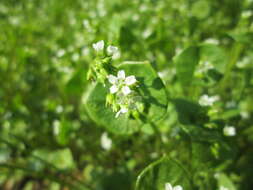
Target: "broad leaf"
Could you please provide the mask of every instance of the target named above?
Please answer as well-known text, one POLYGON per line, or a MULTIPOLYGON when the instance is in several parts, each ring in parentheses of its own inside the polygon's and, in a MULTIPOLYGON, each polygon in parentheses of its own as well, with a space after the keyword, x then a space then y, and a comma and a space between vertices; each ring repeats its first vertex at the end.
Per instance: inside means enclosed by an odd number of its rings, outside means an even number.
MULTIPOLYGON (((74 167, 75 166, 71 151, 70 150, 70 149, 65 148, 67 149, 61 149, 53 151, 50 151, 45 149, 41 149, 35 150, 32 154, 36 160, 38 162, 40 162, 40 165, 44 165, 46 168, 51 167, 55 167, 59 169, 69 169, 74 167)), ((34 162, 35 167, 39 163, 35 163, 34 162)))
POLYGON ((193 47, 189 47, 182 51, 174 60, 174 61, 176 65, 176 71, 180 82, 184 85, 190 84, 195 70, 195 68, 199 61, 199 48, 194 46, 193 47))
POLYGON ((228 58, 224 50, 218 46, 217 45, 209 44, 202 44, 200 47, 200 58, 202 61, 206 61, 211 63, 214 67, 214 69, 218 71, 218 72, 223 74, 225 71, 226 66, 228 59, 228 58))
POLYGON ((192 190, 192 189, 189 177, 185 169, 177 162, 173 160, 166 157, 165 157, 151 164, 146 168, 143 171, 138 177, 135 190, 165 190, 165 183, 169 183, 174 186, 179 185, 183 187, 183 189, 188 190, 192 190))
POLYGON ((100 84, 96 84, 90 93, 87 99, 85 104, 88 112, 90 116, 94 121, 103 126, 108 130, 114 133, 119 134, 131 134, 139 129, 138 127, 142 126, 143 124, 148 123, 147 120, 150 122, 154 122, 162 118, 166 112, 168 100, 165 88, 161 80, 155 71, 152 67, 148 62, 123 62, 118 68, 125 70, 127 76, 132 75, 136 76, 136 77, 139 82, 139 89, 141 97, 141 101, 145 104, 145 109, 146 121, 142 122, 142 121, 127 117, 127 115, 123 114, 117 118, 115 118, 115 114, 110 107, 105 107, 105 98, 107 93, 109 93, 109 85, 105 87, 100 84))
POLYGON ((236 190, 236 188, 234 184, 230 178, 225 174, 223 173, 221 173, 217 175, 217 178, 220 189, 222 188, 220 187, 223 187, 230 190, 236 190))

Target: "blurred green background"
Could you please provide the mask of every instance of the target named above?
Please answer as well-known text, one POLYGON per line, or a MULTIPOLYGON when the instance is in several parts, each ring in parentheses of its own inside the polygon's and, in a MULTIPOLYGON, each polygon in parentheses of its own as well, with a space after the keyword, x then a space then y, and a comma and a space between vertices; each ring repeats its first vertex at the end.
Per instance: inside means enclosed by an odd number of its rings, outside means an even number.
MULTIPOLYGON (((209 116, 208 121, 202 118, 201 114, 191 115, 194 121, 205 120, 206 125, 221 131, 225 125, 234 125, 238 134, 234 137, 224 137, 232 153, 223 157, 217 143, 212 141, 204 142, 211 151, 207 154, 202 146, 200 153, 203 157, 198 163, 194 179, 196 189, 218 189, 218 183, 213 176, 217 172, 224 172, 236 190, 253 190, 252 176, 253 172, 253 76, 253 0, 148 0, 60 0, 0 0, 0 189, 6 190, 69 189, 100 190, 132 190, 138 174, 149 164, 162 156, 166 152, 157 150, 160 140, 151 129, 145 128, 130 136, 120 136, 107 132, 112 142, 112 146, 108 151, 101 146, 101 135, 106 133, 105 129, 91 120, 84 106, 83 98, 88 92, 89 83, 86 79, 87 70, 94 57, 92 43, 103 40, 120 48, 121 56, 115 63, 128 60, 139 61, 149 60, 160 75, 167 89, 170 98, 183 98, 196 103, 202 94, 219 95, 222 100, 208 110, 209 116), (190 85, 180 85, 173 57, 179 54, 185 47, 201 44, 207 47, 199 62, 208 61, 216 65, 212 72, 195 74, 190 85)), ((187 163, 187 137, 180 126, 177 110, 169 103, 168 113, 164 120, 157 123, 162 134, 162 140, 169 155, 187 163)), ((195 132, 201 137, 201 133, 195 132)))

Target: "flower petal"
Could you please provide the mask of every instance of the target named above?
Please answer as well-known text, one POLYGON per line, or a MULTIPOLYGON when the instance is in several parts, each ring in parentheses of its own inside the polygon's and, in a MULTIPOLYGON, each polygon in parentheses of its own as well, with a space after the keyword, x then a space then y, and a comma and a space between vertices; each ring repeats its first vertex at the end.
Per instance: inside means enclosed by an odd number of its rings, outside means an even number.
POLYGON ((118 79, 116 79, 118 78, 112 75, 109 75, 108 77, 108 81, 112 84, 116 84, 118 79))
POLYGON ((119 114, 120 116, 121 110, 120 110, 116 113, 115 118, 118 118, 119 114))
POLYGON ((124 113, 128 112, 128 109, 123 107, 124 108, 122 108, 116 113, 115 118, 120 117, 118 116, 122 113, 124 113))
POLYGON ((112 144, 112 140, 109 138, 107 133, 103 133, 101 136, 100 140, 101 146, 103 149, 108 150, 111 148, 112 144))
POLYGON ((122 107, 120 111, 122 112, 120 113, 124 113, 128 112, 128 109, 123 107, 123 109, 122 107))
POLYGON ((173 190, 173 188, 171 184, 170 183, 166 183, 165 186, 165 190, 173 190))
POLYGON ((119 79, 125 79, 125 74, 124 70, 120 70, 120 72, 119 70, 117 76, 118 78, 119 79))
POLYGON ((122 89, 122 93, 125 95, 129 95, 127 94, 131 93, 131 89, 127 86, 123 86, 122 89))
POLYGON ((126 77, 125 82, 126 85, 131 85, 135 83, 136 81, 136 80, 135 76, 131 75, 131 76, 126 77))
POLYGON ((110 45, 107 47, 107 53, 110 55, 115 55, 113 54, 117 53, 118 49, 118 47, 110 45))
POLYGON ((117 92, 118 91, 118 87, 115 85, 114 85, 110 87, 110 93, 113 94, 117 92))
POLYGON ((182 186, 178 185, 174 187, 173 190, 183 190, 182 186))
POLYGON ((225 136, 235 136, 236 135, 236 131, 235 127, 231 126, 227 126, 223 128, 223 132, 225 136))

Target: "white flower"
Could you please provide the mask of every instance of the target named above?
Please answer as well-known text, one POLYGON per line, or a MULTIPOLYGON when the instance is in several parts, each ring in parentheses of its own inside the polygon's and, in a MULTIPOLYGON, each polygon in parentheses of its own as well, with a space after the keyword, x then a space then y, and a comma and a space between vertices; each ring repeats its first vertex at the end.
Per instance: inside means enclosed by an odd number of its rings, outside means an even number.
POLYGON ((63 49, 59 49, 61 50, 57 51, 57 57, 61 57, 65 54, 65 50, 63 49))
POLYGON ((79 54, 78 53, 74 53, 72 56, 72 61, 78 61, 79 57, 79 54))
POLYGON ((223 186, 222 187, 221 185, 220 190, 229 190, 229 189, 223 186))
POLYGON ((112 85, 110 88, 110 93, 112 94, 116 94, 117 104, 119 104, 115 107, 120 107, 120 108, 119 112, 117 109, 113 111, 118 111, 115 116, 116 118, 120 116, 118 115, 128 112, 128 109, 132 109, 131 106, 131 99, 133 97, 129 96, 128 95, 132 93, 132 91, 130 87, 138 81, 136 79, 134 75, 128 76, 126 77, 125 71, 123 70, 119 70, 117 74, 117 76, 112 75, 108 75, 108 80, 112 85))
POLYGON ((109 138, 107 133, 103 133, 101 136, 101 140, 100 138, 101 143, 101 147, 106 150, 112 149, 111 148, 112 144, 112 140, 109 138))
POLYGON ((94 50, 98 52, 98 51, 102 51, 104 48, 104 41, 102 40, 98 42, 91 45, 93 46, 94 50))
POLYGON ((231 126, 226 126, 225 128, 224 126, 223 132, 225 136, 235 136, 236 135, 236 131, 235 127, 231 126))
POLYGON ((62 105, 58 105, 56 108, 56 112, 58 113, 62 113, 63 111, 63 106, 62 105))
POLYGON ((183 190, 182 186, 178 185, 174 187, 169 183, 166 183, 165 186, 165 190, 183 190))
POLYGON ((197 72, 202 73, 204 73, 208 71, 209 70, 214 68, 213 64, 208 61, 204 61, 206 62, 201 62, 199 65, 199 67, 197 71, 197 72))
POLYGON ((115 118, 116 118, 122 113, 123 114, 129 111, 127 110, 129 109, 122 107, 124 108, 122 108, 116 113, 115 118))
POLYGON ((244 119, 248 119, 250 117, 249 112, 245 111, 241 111, 243 112, 240 112, 241 117, 244 119))
POLYGON ((109 75, 108 78, 108 80, 112 85, 110 89, 110 93, 113 94, 119 91, 120 91, 125 95, 127 95, 131 93, 131 89, 128 87, 132 85, 137 81, 135 77, 135 76, 132 75, 127 77, 126 78, 124 70, 119 70, 117 74, 117 77, 113 75, 109 75))
POLYGON ((199 104, 202 106, 212 106, 214 102, 215 102, 219 100, 219 96, 210 96, 209 98, 209 96, 205 94, 206 95, 202 95, 199 100, 199 104))
POLYGON ((54 135, 58 135, 60 131, 60 121, 58 120, 54 120, 53 123, 53 131, 54 135))
POLYGON ((204 41, 207 43, 218 45, 219 43, 220 42, 216 39, 212 38, 209 38, 204 41))
POLYGON ((113 55, 117 53, 118 51, 118 47, 110 45, 107 47, 107 52, 109 55, 113 55))

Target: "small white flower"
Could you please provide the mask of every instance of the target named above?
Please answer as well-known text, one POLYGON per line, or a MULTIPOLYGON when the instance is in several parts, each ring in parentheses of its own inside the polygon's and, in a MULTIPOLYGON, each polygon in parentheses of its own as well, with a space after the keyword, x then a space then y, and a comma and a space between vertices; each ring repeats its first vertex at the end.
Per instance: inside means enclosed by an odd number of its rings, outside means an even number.
POLYGON ((218 45, 219 43, 220 42, 216 39, 212 38, 209 38, 204 41, 207 43, 218 45))
POLYGON ((74 53, 72 56, 72 61, 78 61, 79 57, 79 54, 78 53, 74 53))
POLYGON ((235 136, 236 135, 236 131, 235 127, 231 126, 226 126, 225 128, 224 126, 223 132, 225 136, 235 136))
POLYGON ((122 108, 116 113, 115 118, 116 118, 122 113, 123 114, 129 111, 127 110, 129 109, 122 107, 124 108, 122 108))
POLYGON ((135 76, 131 75, 131 76, 126 77, 125 81, 126 85, 131 85, 135 83, 136 81, 136 80, 135 76))
POLYGON ((112 144, 112 140, 109 138, 107 133, 103 133, 101 136, 100 143, 101 141, 101 147, 106 150, 112 149, 111 148, 112 144))
POLYGON ((214 68, 213 64, 208 61, 204 61, 206 62, 200 62, 200 63, 196 71, 196 73, 205 73, 209 71, 209 70, 214 68))
POLYGON ((206 95, 202 95, 199 100, 199 104, 202 106, 212 106, 214 103, 215 102, 219 100, 219 96, 210 96, 209 98, 209 96, 205 94, 206 95))
POLYGON ((115 85, 114 85, 110 87, 110 93, 113 94, 117 92, 118 91, 118 87, 115 85))
POLYGON ((110 88, 110 92, 111 94, 115 94, 116 93, 117 104, 119 104, 115 107, 120 107, 120 109, 119 111, 114 109, 114 111, 118 111, 115 117, 117 118, 121 114, 128 112, 128 109, 132 109, 131 106, 131 99, 133 97, 129 96, 128 95, 132 93, 130 86, 137 82, 137 81, 134 75, 128 76, 126 78, 125 72, 124 70, 120 70, 119 72, 118 70, 117 76, 111 75, 107 76, 108 80, 112 85, 110 88))
POLYGON ((110 89, 110 93, 114 94, 120 90, 123 94, 123 95, 127 95, 131 93, 131 88, 130 90, 129 86, 134 84, 138 80, 136 80, 135 76, 132 75, 127 77, 126 78, 124 70, 119 70, 117 74, 117 77, 112 75, 110 75, 108 76, 108 80, 112 85, 112 87, 110 89))
POLYGON ((241 117, 244 119, 248 119, 250 116, 249 112, 245 111, 241 111, 243 112, 240 112, 241 117))
POLYGON ((110 45, 107 47, 107 52, 109 55, 113 55, 117 53, 118 51, 118 47, 110 45))
POLYGON ((223 186, 222 187, 221 185, 220 190, 229 190, 229 189, 223 186))
POLYGON ((58 113, 62 113, 63 111, 63 106, 62 105, 58 105, 56 108, 56 112, 58 113))
POLYGON ((122 93, 125 95, 127 95, 131 93, 131 91, 129 87, 127 86, 123 86, 122 89, 122 93))
POLYGON ((169 183, 166 183, 165 186, 165 190, 183 190, 182 186, 178 185, 174 187, 169 183))
POLYGON ((54 120, 53 123, 53 131, 54 135, 58 135, 60 131, 60 121, 58 120, 54 120))
POLYGON ((57 51, 57 57, 61 57, 65 54, 65 50, 63 49, 59 49, 61 50, 57 51))
POLYGON ((84 27, 85 28, 90 28, 90 24, 89 20, 85 19, 85 21, 84 19, 82 23, 84 27))
POLYGON ((92 45, 94 49, 94 50, 98 52, 103 50, 104 48, 104 41, 102 40, 98 42, 93 44, 92 45))

